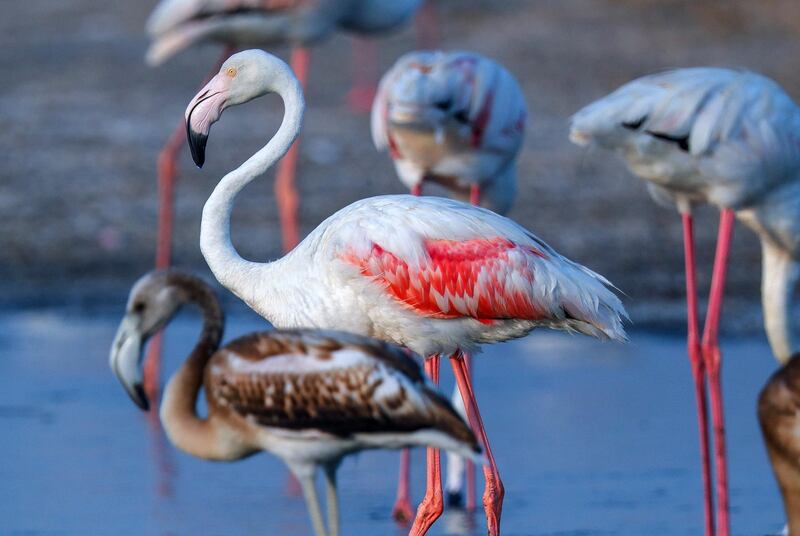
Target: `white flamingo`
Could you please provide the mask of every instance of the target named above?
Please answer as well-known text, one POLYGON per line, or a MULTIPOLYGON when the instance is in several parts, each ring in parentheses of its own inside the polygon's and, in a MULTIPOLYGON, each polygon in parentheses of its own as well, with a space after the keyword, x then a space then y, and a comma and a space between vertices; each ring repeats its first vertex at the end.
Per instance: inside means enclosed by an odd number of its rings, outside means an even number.
MULTIPOLYGON (((489 465, 484 471, 487 483, 484 498, 490 534, 498 534, 503 490, 463 361, 463 352, 474 352, 480 344, 520 337, 537 327, 548 327, 618 340, 625 338, 622 322, 624 309, 604 278, 566 259, 521 226, 490 211, 447 199, 401 195, 376 197, 355 202, 326 219, 293 250, 277 261, 261 263, 240 258, 230 240, 230 218, 237 193, 282 158, 300 132, 304 108, 303 91, 291 70, 283 61, 262 51, 252 50, 233 55, 190 103, 185 114, 194 159, 201 160, 209 130, 225 108, 274 92, 283 99, 285 112, 280 128, 268 143, 242 165, 222 178, 204 206, 201 227, 201 250, 217 280, 277 327, 321 327, 365 334, 407 347, 423 356, 432 356, 435 370, 439 354, 449 355, 470 421, 485 446, 489 465)), ((438 467, 438 453, 429 451, 429 487, 411 533, 423 535, 443 509, 438 467)))
MULTIPOLYGON (((269 46, 279 44, 293 44, 292 63, 304 85, 307 78, 310 56, 307 45, 320 41, 340 29, 363 35, 372 35, 390 30, 404 23, 414 15, 422 0, 161 0, 147 21, 147 29, 153 41, 147 53, 147 62, 156 66, 190 46, 210 42, 223 44, 225 48, 219 61, 213 68, 209 77, 217 72, 222 62, 237 48, 244 46, 269 46)), ((177 155, 186 133, 182 120, 160 152, 158 163, 159 209, 156 254, 156 268, 165 268, 170 265, 172 248, 173 200, 177 155)), ((298 206, 300 198, 294 185, 298 155, 296 145, 281 162, 275 183, 275 196, 278 205, 284 251, 288 251, 299 242, 298 206)), ((152 346, 146 369, 147 387, 152 396, 155 392, 158 378, 160 341, 158 337, 152 346)))
POLYGON ((727 477, 718 333, 734 214, 760 236, 763 256, 762 297, 766 332, 774 354, 782 363, 800 348, 791 326, 793 314, 792 294, 800 277, 800 109, 773 80, 750 72, 713 68, 686 68, 639 78, 581 110, 572 119, 571 139, 580 144, 594 144, 618 151, 635 174, 647 180, 649 189, 657 200, 675 205, 683 216, 689 328, 689 354, 696 386, 705 490, 706 534, 714 534, 704 381, 708 374, 715 444, 717 478, 717 527, 721 535, 729 534, 727 477), (699 338, 691 208, 697 202, 710 202, 721 209, 718 243, 703 339, 699 338))
POLYGON ((195 349, 167 385, 159 413, 169 439, 180 449, 199 458, 221 461, 234 461, 265 450, 282 459, 301 482, 316 536, 326 535, 314 482, 316 468, 321 467, 325 476, 328 507, 328 535, 339 536, 339 524, 336 471, 344 456, 366 449, 432 445, 473 458, 481 458, 477 438, 447 400, 427 383, 418 364, 401 349, 375 340, 341 332, 304 330, 251 333, 219 347, 224 326, 222 311, 212 288, 199 278, 175 270, 147 273, 132 287, 127 308, 111 350, 110 365, 135 403, 146 411, 150 406, 142 384, 141 355, 148 338, 170 321, 184 303, 195 303, 203 313, 203 329, 195 349), (204 418, 197 414, 197 399, 202 386, 209 412, 204 418))
MULTIPOLYGON (((523 93, 513 75, 493 60, 472 52, 417 51, 406 54, 383 76, 372 109, 371 125, 374 144, 378 150, 388 150, 400 179, 414 195, 422 195, 423 182, 434 182, 446 187, 457 197, 504 215, 510 210, 516 195, 516 160, 523 141, 527 111, 523 93)), ((446 487, 449 505, 461 504, 462 474, 467 470, 467 510, 474 509, 474 467, 470 462, 465 465, 456 455, 448 454, 446 487)), ((409 490, 409 453, 402 452, 398 496, 393 515, 402 521, 410 513, 409 490)), ((459 409, 460 398, 455 392, 453 401, 459 409)))
POLYGON ((374 144, 380 150, 388 150, 401 181, 416 195, 420 195, 424 181, 439 183, 452 191, 456 196, 504 215, 510 208, 516 195, 516 160, 523 141, 527 111, 523 94, 515 78, 503 67, 492 60, 471 52, 418 51, 407 54, 400 58, 381 80, 372 110, 371 126, 374 144))

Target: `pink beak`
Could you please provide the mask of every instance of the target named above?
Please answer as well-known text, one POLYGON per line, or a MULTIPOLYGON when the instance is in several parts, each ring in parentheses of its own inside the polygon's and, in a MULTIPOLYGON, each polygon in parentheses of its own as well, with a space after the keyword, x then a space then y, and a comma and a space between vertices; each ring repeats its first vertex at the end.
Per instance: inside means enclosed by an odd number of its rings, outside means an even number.
POLYGON ((218 120, 226 105, 227 96, 231 80, 227 75, 221 73, 214 76, 198 93, 189 104, 185 113, 187 132, 187 137, 193 159, 198 167, 202 167, 205 160, 205 149, 211 125, 218 120))

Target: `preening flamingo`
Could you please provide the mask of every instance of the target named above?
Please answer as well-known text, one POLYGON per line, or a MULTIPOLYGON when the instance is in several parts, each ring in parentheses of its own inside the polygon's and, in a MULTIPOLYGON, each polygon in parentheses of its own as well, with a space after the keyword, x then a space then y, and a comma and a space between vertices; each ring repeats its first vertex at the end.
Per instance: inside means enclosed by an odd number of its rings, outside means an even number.
POLYGON ((793 357, 769 379, 760 394, 758 404, 758 415, 766 448, 780 489, 788 522, 788 535, 793 536, 800 534, 800 438, 797 433, 800 422, 800 353, 793 357))
POLYGON ((234 461, 265 450, 282 459, 301 482, 316 536, 326 535, 314 481, 316 468, 322 468, 326 481, 329 535, 340 534, 335 471, 345 456, 367 449, 433 445, 475 459, 481 457, 477 438, 447 400, 426 381, 418 364, 399 348, 368 338, 340 332, 305 330, 251 333, 220 347, 224 323, 220 305, 212 289, 199 278, 175 270, 147 273, 132 287, 127 308, 111 350, 110 365, 135 403, 146 411, 149 405, 143 386, 139 363, 145 341, 169 321, 183 304, 195 303, 203 313, 203 329, 196 347, 166 387, 159 414, 170 441, 186 453, 208 460, 234 461), (204 418, 197 413, 197 400, 202 386, 209 412, 204 418))
MULTIPOLYGON (((175 54, 193 45, 208 42, 218 42, 226 45, 222 57, 213 68, 209 77, 218 71, 220 65, 237 47, 293 44, 292 63, 304 85, 307 77, 309 53, 305 46, 328 36, 338 29, 369 35, 392 29, 404 23, 414 14, 422 0, 161 0, 148 20, 147 29, 154 42, 146 54, 149 64, 159 65, 175 54)), ((157 237, 156 268, 169 267, 171 256, 173 191, 176 172, 176 159, 185 134, 185 127, 181 121, 160 153, 158 166, 159 210, 157 237)), ((294 147, 281 163, 275 184, 275 192, 283 236, 283 249, 288 252, 299 240, 297 213, 299 201, 294 182, 298 147, 294 147)), ((155 393, 158 375, 160 339, 153 343, 146 370, 148 392, 155 393)))
MULTIPOLYGON (((388 150, 401 181, 416 195, 421 195, 424 182, 434 182, 446 187, 457 197, 485 207, 503 215, 512 207, 516 192, 516 160, 523 141, 527 111, 523 93, 514 77, 502 66, 492 60, 472 52, 417 51, 402 56, 383 77, 373 104, 371 122, 373 140, 377 150, 388 150)), ((401 463, 398 497, 393 514, 398 519, 404 519, 411 513, 408 494, 409 454, 404 451, 401 463)), ((463 463, 453 455, 448 455, 447 501, 455 506, 461 503, 461 479, 463 463)), ((474 507, 474 467, 467 463, 467 510, 474 507)))
MULTIPOLYGON (((431 377, 438 377, 438 355, 449 355, 472 428, 479 433, 487 454, 485 503, 490 534, 498 534, 503 490, 463 360, 464 353, 476 351, 481 343, 499 342, 523 336, 536 327, 547 327, 618 340, 626 338, 622 325, 625 309, 604 278, 565 258, 523 227, 490 211, 448 199, 402 195, 374 197, 355 202, 329 217, 288 254, 272 262, 260 263, 242 259, 230 241, 230 218, 236 194, 284 156, 300 132, 304 108, 302 88, 289 67, 277 58, 257 49, 234 54, 188 105, 185 118, 194 160, 202 163, 209 130, 225 108, 248 101, 268 93, 276 93, 283 99, 285 112, 280 128, 268 143, 242 165, 222 178, 204 206, 201 224, 200 248, 216 279, 278 328, 311 327, 349 331, 398 344, 430 359, 431 377)), ((428 491, 411 533, 423 534, 443 510, 438 452, 428 451, 429 471, 428 491)))
POLYGON ((401 181, 416 195, 421 193, 424 182, 434 182, 446 187, 460 198, 504 214, 510 209, 516 195, 516 160, 523 141, 527 111, 523 93, 514 77, 503 67, 492 60, 471 52, 418 51, 407 54, 400 58, 381 80, 372 110, 371 123, 373 141, 378 150, 388 150, 401 181))
POLYGON ((711 401, 717 476, 717 527, 720 534, 729 535, 729 509, 722 396, 720 380, 721 358, 718 335, 729 249, 735 215, 759 235, 763 249, 762 300, 766 333, 775 356, 783 362, 800 349, 790 321, 798 314, 791 297, 800 277, 800 109, 774 81, 754 73, 715 68, 687 68, 639 78, 579 111, 572 119, 571 140, 583 145, 594 144, 615 150, 623 156, 632 172, 646 180, 655 199, 678 206, 684 225, 688 311, 688 348, 695 384, 700 428, 706 515, 705 534, 714 534, 706 414, 705 381, 707 374, 711 401), (699 336, 691 207, 696 202, 710 202, 721 209, 720 227, 709 302, 702 344, 699 336))

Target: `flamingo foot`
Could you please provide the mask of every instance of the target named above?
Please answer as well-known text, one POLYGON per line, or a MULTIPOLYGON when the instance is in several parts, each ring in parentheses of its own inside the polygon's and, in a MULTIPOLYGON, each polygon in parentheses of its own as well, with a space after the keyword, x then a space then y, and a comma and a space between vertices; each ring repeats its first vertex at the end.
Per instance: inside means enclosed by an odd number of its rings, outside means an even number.
POLYGON ((444 510, 443 498, 441 493, 431 493, 426 495, 421 504, 419 505, 414 523, 408 536, 422 536, 426 534, 430 528, 442 514, 444 510))
POLYGON ((483 498, 483 504, 487 519, 487 531, 489 536, 498 536, 500 533, 500 522, 502 511, 502 505, 505 493, 503 483, 498 479, 493 478, 491 471, 488 467, 483 470, 486 478, 486 486, 483 498))
POLYGON ((352 87, 347 96, 348 107, 356 114, 366 114, 370 112, 373 103, 377 92, 377 88, 374 84, 362 83, 358 83, 352 87))

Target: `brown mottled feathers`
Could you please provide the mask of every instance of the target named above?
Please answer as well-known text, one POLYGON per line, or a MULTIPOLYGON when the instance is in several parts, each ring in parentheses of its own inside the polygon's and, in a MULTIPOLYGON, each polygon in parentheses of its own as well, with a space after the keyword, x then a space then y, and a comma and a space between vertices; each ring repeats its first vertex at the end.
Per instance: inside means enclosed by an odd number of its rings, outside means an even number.
POLYGON ((361 433, 409 432, 429 428, 437 429, 480 450, 475 437, 447 400, 427 385, 419 365, 399 348, 377 341, 346 333, 296 330, 256 333, 239 338, 219 350, 212 358, 206 370, 206 391, 210 404, 220 409, 226 408, 262 426, 298 430, 316 430, 340 437, 361 433))
POLYGON ((774 453, 782 456, 800 471, 800 440, 797 435, 800 430, 800 354, 798 354, 772 376, 760 393, 758 407, 758 415, 765 441, 770 449, 774 449, 774 453))

